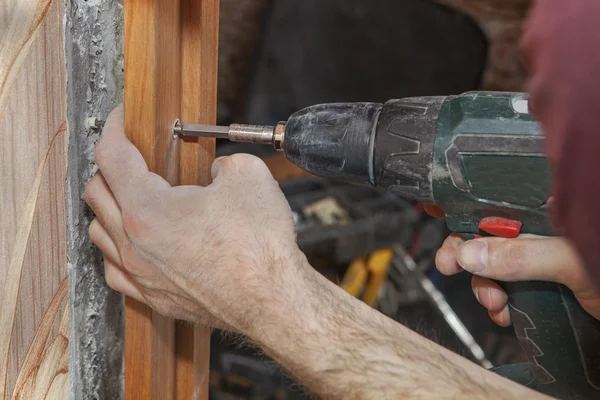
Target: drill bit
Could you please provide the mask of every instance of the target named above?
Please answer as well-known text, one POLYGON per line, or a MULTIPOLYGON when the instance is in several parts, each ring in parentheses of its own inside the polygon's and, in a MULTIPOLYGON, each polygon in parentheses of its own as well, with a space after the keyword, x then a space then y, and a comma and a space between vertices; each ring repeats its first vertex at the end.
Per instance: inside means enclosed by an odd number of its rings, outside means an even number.
POLYGON ((174 127, 174 135, 182 137, 206 137, 223 138, 228 139, 229 127, 220 126, 202 125, 183 125, 176 123, 174 127))
POLYGON ((179 120, 175 123, 173 130, 174 137, 204 137, 221 138, 236 142, 267 144, 273 145, 278 150, 282 149, 285 124, 281 123, 275 126, 252 125, 234 124, 228 127, 226 126, 200 125, 194 124, 181 124, 179 120))

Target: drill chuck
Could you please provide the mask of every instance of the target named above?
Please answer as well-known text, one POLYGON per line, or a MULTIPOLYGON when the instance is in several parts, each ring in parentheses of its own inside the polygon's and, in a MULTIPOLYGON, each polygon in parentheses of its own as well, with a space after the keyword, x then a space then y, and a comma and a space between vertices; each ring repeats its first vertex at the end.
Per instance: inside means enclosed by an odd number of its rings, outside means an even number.
POLYGON ((310 173, 327 178, 342 180, 357 184, 377 186, 403 197, 425 202, 433 202, 432 176, 433 166, 433 150, 438 118, 444 97, 422 97, 388 101, 384 104, 372 103, 351 103, 318 105, 306 108, 292 115, 286 123, 284 152, 289 160, 310 173))
POLYGON ((338 104, 315 105, 296 112, 288 120, 285 127, 285 139, 283 148, 288 160, 305 170, 315 175, 360 184, 370 184, 372 172, 372 140, 382 106, 376 103, 342 103, 338 104))

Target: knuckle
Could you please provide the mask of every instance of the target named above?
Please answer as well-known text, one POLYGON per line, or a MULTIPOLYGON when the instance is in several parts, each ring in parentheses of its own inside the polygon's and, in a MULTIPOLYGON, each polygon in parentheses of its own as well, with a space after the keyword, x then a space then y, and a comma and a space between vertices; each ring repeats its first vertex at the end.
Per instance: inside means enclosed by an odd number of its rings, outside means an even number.
POLYGON ((92 242, 97 243, 99 239, 99 233, 100 235, 99 228, 99 224, 98 222, 95 218, 90 224, 88 228, 88 235, 90 238, 92 242))
POLYGON ((232 160, 237 163, 242 163, 242 164, 246 163, 250 163, 254 160, 256 159, 260 160, 259 158, 253 155, 245 153, 237 153, 229 157, 230 160, 232 160))
POLYGON ((85 186, 84 193, 84 200, 87 205, 91 208, 94 209, 96 204, 96 201, 89 184, 85 186))
POLYGON ((87 203, 89 207, 93 209, 97 209, 97 205, 96 192, 95 188, 98 180, 99 178, 95 175, 88 183, 85 187, 84 190, 84 201, 87 203))
POLYGON ((237 168, 242 171, 253 170, 253 171, 266 169, 265 163, 259 158, 253 155, 239 153, 241 154, 236 154, 230 157, 230 158, 237 168))
POLYGON ((105 266, 105 279, 108 286, 112 289, 116 291, 120 291, 119 276, 118 271, 116 271, 114 267, 105 266))
POLYGON ((108 142, 103 140, 96 146, 94 159, 100 170, 102 170, 109 164, 119 164, 136 156, 137 150, 133 144, 129 143, 120 143, 108 142))
POLYGON ((108 153, 108 146, 107 146, 105 141, 103 139, 96 147, 95 149, 94 160, 97 165, 101 166, 107 157, 108 153))
POLYGON ((231 156, 225 157, 222 157, 213 163, 216 164, 220 167, 221 171, 226 173, 231 172, 234 168, 235 167, 234 160, 235 155, 231 156))
POLYGON ((121 255, 123 263, 123 268, 143 286, 145 287, 144 282, 139 281, 148 275, 148 271, 140 261, 140 257, 136 252, 135 248, 131 247, 124 248, 121 252, 121 255))
POLYGON ((147 216, 148 214, 143 210, 139 208, 128 208, 122 210, 122 215, 123 227, 126 232, 130 238, 135 239, 141 239, 147 236, 147 234, 151 231, 150 220, 147 216))
POLYGON ((451 275, 458 272, 457 264, 455 256, 455 252, 447 248, 441 248, 436 252, 435 259, 435 264, 437 268, 442 274, 447 275, 451 275))
POLYGON ((436 267, 440 272, 444 270, 444 266, 443 262, 444 262, 443 258, 442 249, 441 249, 437 251, 435 255, 434 263, 436 267))
POLYGON ((214 164, 211 170, 212 175, 215 176, 218 171, 224 176, 226 180, 239 183, 254 182, 260 181, 264 182, 267 177, 273 179, 270 171, 264 162, 259 158, 252 155, 240 153, 221 158, 214 164))

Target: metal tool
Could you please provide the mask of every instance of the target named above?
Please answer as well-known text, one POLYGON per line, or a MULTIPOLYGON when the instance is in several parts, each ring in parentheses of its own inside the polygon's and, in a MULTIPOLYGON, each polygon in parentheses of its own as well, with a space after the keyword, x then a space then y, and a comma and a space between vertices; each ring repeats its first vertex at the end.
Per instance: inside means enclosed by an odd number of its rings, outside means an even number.
MULTIPOLYGON (((391 100, 386 103, 347 103, 316 105, 299 111, 274 127, 235 125, 227 128, 227 139, 269 144, 284 152, 288 160, 314 175, 383 188, 399 196, 439 206, 445 213, 448 227, 469 239, 483 234, 512 238, 522 233, 553 235, 547 216, 547 204, 551 183, 549 166, 544 153, 544 140, 537 123, 528 112, 526 95, 515 93, 471 92, 459 96, 421 97, 391 100)), ((529 364, 506 367, 500 373, 550 395, 565 399, 600 398, 600 323, 581 308, 573 294, 564 286, 549 282, 502 283, 509 296, 509 306, 515 331, 529 359, 529 364)), ((175 126, 175 135, 225 137, 225 127, 175 126)))
POLYGON ((234 124, 228 127, 224 126, 199 125, 193 124, 181 125, 178 119, 174 126, 174 136, 184 137, 210 137, 226 139, 236 142, 263 144, 271 144, 278 150, 282 150, 283 139, 285 128, 285 124, 281 123, 275 126, 250 125, 234 124))
POLYGON ((395 245, 393 249, 396 257, 392 260, 392 265, 403 275, 410 274, 416 278, 421 288, 426 294, 435 307, 439 310, 444 319, 459 339, 465 345, 472 355, 481 365, 487 369, 493 368, 493 364, 488 360, 483 350, 457 315, 452 308, 441 291, 435 286, 431 280, 420 271, 414 259, 408 253, 404 247, 400 245, 395 245))

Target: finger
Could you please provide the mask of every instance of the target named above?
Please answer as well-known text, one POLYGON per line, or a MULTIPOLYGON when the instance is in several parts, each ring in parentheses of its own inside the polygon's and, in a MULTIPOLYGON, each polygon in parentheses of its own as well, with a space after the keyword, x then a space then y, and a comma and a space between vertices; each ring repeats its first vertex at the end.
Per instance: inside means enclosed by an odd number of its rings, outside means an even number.
POLYGON ((452 234, 446 239, 441 247, 436 254, 435 264, 440 272, 445 275, 452 275, 462 271, 463 270, 458 263, 456 257, 456 250, 464 241, 461 237, 455 234, 452 234))
POLYGON ((105 278, 108 285, 110 287, 114 290, 133 298, 141 302, 146 302, 144 297, 132 277, 125 271, 119 267, 109 259, 105 259, 104 263, 105 267, 105 278))
POLYGON ((488 311, 495 312, 499 312, 507 305, 508 297, 505 291, 495 282, 489 279, 478 276, 473 276, 471 284, 473 292, 479 303, 485 307, 488 311))
POLYGON ((107 182, 118 202, 122 206, 136 207, 136 202, 150 178, 154 180, 162 180, 164 187, 169 187, 168 183, 155 175, 151 176, 148 172, 148 167, 140 152, 128 139, 124 130, 124 115, 122 107, 118 107, 109 116, 103 129, 103 137, 96 149, 95 159, 107 182))
POLYGON ((118 247, 125 246, 129 241, 124 229, 121 210, 106 181, 101 173, 96 174, 86 186, 84 193, 84 198, 86 202, 94 212, 99 222, 118 247))
POLYGON ((121 258, 117 247, 114 242, 106 231, 101 225, 97 219, 94 219, 90 225, 88 230, 90 238, 95 245, 101 250, 105 257, 105 259, 108 258, 115 264, 120 267, 123 266, 121 258))
POLYGON ((490 317, 494 322, 500 326, 505 327, 509 327, 512 323, 508 306, 507 304, 502 310, 498 311, 489 311, 488 313, 490 317))
POLYGON ((567 284, 574 278, 568 274, 574 274, 581 269, 581 264, 571 245, 565 240, 561 238, 539 238, 528 236, 524 236, 516 239, 488 238, 478 239, 466 242, 457 249, 457 259, 460 266, 466 270, 478 275, 494 279, 505 281, 540 280, 551 281, 567 284))

